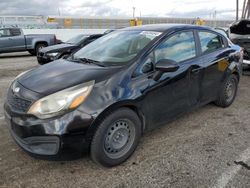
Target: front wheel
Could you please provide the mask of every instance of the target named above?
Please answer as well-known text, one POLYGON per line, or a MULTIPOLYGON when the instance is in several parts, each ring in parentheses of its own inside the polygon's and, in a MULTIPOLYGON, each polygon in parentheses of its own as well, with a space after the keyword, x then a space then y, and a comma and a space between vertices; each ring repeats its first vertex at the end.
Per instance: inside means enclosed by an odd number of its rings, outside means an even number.
POLYGON ((234 101, 237 94, 238 87, 238 83, 239 81, 236 75, 232 74, 223 82, 221 89, 220 89, 218 98, 216 102, 215 103, 217 106, 224 107, 224 108, 230 106, 233 102, 234 101))
POLYGON ((109 115, 101 121, 93 137, 91 145, 90 151, 93 161, 107 167, 110 167, 121 164, 123 162, 132 155, 138 144, 141 136, 141 122, 137 114, 133 111, 127 108, 120 108, 109 115))

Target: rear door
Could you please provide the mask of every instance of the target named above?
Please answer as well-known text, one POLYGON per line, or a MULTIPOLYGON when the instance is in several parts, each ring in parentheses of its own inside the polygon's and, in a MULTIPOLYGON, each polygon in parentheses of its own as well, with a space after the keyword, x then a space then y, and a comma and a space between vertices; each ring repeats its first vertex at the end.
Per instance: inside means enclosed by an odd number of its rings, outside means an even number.
POLYGON ((201 89, 201 102, 204 103, 211 102, 217 99, 219 88, 221 84, 223 74, 229 64, 228 60, 228 56, 230 52, 227 51, 227 46, 222 36, 214 32, 210 31, 202 30, 204 31, 198 31, 199 41, 200 39, 201 54, 205 69, 201 89))

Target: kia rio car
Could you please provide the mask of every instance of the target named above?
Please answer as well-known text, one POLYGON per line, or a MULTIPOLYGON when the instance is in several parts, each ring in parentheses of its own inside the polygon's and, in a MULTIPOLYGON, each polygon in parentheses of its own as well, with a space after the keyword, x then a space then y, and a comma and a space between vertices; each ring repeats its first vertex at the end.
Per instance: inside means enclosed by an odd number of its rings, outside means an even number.
POLYGON ((14 139, 25 151, 37 157, 58 159, 66 154, 73 155, 88 151, 95 162, 108 167, 120 164, 126 160, 135 150, 143 133, 165 124, 183 113, 212 102, 221 107, 228 107, 234 102, 241 73, 242 53, 241 48, 231 43, 228 38, 212 29, 205 27, 189 25, 164 25, 150 25, 126 28, 115 31, 100 38, 84 47, 68 59, 61 59, 21 74, 11 84, 4 107, 9 129, 14 139))

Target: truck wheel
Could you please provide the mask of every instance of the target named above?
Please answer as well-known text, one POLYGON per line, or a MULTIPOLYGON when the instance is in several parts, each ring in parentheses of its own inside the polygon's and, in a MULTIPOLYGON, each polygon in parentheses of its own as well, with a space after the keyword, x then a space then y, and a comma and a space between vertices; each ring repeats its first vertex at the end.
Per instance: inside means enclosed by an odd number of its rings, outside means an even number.
POLYGON ((238 83, 239 81, 235 74, 231 74, 223 83, 221 88, 219 92, 219 96, 217 100, 215 103, 216 105, 224 108, 230 106, 233 102, 234 101, 237 94, 238 87, 238 83))
POLYGON ((47 45, 43 43, 40 43, 36 45, 35 50, 35 54, 38 55, 39 50, 40 50, 45 47, 47 46, 47 45))
POLYGON ((93 161, 97 163, 107 167, 111 167, 120 164, 125 161, 129 157, 130 157, 136 148, 139 142, 141 135, 141 122, 139 118, 135 112, 127 108, 120 108, 107 116, 100 122, 98 127, 92 139, 90 151, 91 155, 93 161))

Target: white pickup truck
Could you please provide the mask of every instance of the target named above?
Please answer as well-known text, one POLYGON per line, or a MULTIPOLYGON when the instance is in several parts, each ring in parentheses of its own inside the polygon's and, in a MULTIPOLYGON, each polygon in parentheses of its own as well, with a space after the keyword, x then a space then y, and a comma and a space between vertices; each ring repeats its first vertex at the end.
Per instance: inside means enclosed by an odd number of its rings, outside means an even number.
POLYGON ((54 45, 59 43, 61 42, 55 38, 57 37, 53 34, 40 34, 24 35, 22 29, 18 28, 0 28, 0 53, 6 53, 15 52, 28 51, 30 54, 35 55, 38 53, 39 49, 40 49, 47 46, 54 45))

